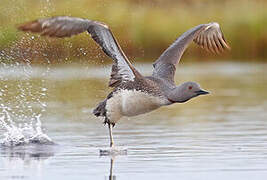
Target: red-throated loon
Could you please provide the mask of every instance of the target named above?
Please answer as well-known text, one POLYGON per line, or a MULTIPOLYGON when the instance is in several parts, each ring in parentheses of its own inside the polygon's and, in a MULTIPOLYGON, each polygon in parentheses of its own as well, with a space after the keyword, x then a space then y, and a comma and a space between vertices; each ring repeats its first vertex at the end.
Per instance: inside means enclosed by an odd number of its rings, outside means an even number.
POLYGON ((192 98, 209 93, 200 88, 200 85, 194 82, 186 82, 180 85, 176 85, 174 81, 176 66, 178 64, 183 53, 189 44, 193 41, 205 49, 214 53, 219 53, 226 49, 230 49, 225 40, 219 24, 215 22, 206 24, 199 25, 189 30, 176 39, 174 43, 165 50, 161 56, 157 59, 153 65, 153 74, 147 77, 143 76, 130 62, 124 53, 107 25, 101 22, 81 18, 62 16, 59 17, 45 18, 26 23, 18 27, 19 30, 25 31, 29 31, 52 37, 69 37, 87 31, 96 42, 102 49, 106 55, 110 57, 114 62, 109 83, 109 87, 113 87, 113 90, 104 101, 100 102, 93 112, 95 116, 100 116, 105 118, 104 124, 108 123, 110 138, 110 146, 113 147, 112 128, 122 116, 133 116, 149 112, 163 106, 175 103, 181 103, 187 101, 192 98))

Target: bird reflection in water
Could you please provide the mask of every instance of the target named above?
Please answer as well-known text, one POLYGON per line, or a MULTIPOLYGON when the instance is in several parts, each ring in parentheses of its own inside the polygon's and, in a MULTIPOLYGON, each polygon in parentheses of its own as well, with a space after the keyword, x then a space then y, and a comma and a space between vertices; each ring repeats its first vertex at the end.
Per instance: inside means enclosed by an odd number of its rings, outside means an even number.
POLYGON ((109 180, 116 180, 116 176, 114 175, 113 174, 113 169, 115 157, 111 157, 110 162, 110 167, 109 176, 109 180))
POLYGON ((119 148, 110 148, 106 149, 100 149, 100 157, 110 157, 110 167, 108 179, 111 180, 116 180, 116 176, 114 175, 113 174, 113 170, 115 158, 117 156, 123 156, 127 155, 127 149, 119 148))

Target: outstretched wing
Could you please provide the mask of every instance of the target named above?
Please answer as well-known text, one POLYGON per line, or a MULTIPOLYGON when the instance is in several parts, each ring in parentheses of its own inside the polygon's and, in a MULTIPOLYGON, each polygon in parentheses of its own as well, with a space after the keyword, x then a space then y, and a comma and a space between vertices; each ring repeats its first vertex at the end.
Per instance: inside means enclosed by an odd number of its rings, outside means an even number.
POLYGON ((183 53, 189 44, 193 41, 200 46, 205 49, 214 53, 218 54, 226 49, 230 49, 225 40, 222 32, 218 23, 214 22, 212 23, 199 25, 191 29, 184 33, 179 37, 177 39, 173 44, 166 49, 163 53, 156 61, 153 65, 154 67, 153 76, 162 78, 172 82, 174 82, 174 77, 177 63, 178 64, 183 53))
POLYGON ((106 24, 100 22, 79 18, 63 16, 47 18, 37 20, 23 24, 18 27, 19 30, 33 32, 52 37, 57 37, 61 38, 64 37, 68 37, 87 31, 95 41, 101 47, 105 54, 114 60, 110 79, 109 84, 110 87, 117 87, 121 82, 128 81, 134 81, 134 79, 142 76, 138 72, 132 65, 120 47, 117 41, 110 30, 106 24))

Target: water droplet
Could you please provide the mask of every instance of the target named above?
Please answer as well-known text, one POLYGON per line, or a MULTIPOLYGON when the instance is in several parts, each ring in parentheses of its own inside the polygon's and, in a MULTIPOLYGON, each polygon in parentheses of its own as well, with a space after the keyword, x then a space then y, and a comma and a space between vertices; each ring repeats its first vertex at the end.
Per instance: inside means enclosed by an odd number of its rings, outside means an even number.
POLYGON ((41 89, 43 92, 47 91, 47 88, 43 88, 41 89))

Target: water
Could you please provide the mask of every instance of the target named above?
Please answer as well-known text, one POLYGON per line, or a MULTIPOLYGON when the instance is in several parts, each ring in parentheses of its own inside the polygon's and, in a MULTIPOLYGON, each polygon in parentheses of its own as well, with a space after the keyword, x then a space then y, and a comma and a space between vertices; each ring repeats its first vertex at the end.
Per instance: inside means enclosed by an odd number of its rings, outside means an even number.
MULTIPOLYGON (((0 72, 1 82, 2 96, 3 107, 9 107, 10 120, 14 126, 20 130, 26 128, 23 135, 28 139, 27 143, 17 146, 0 146, 0 179, 118 179, 243 179, 267 179, 267 71, 267 64, 237 63, 214 63, 202 64, 183 64, 177 69, 176 82, 180 83, 189 80, 199 82, 203 88, 211 92, 210 96, 203 96, 192 100, 184 104, 178 104, 162 108, 148 114, 135 117, 122 119, 114 128, 115 145, 128 149, 127 155, 112 157, 99 157, 99 149, 105 148, 109 145, 108 128, 103 126, 102 121, 94 117, 91 112, 98 102, 104 98, 110 90, 107 86, 110 67, 94 67, 74 65, 53 67, 48 72, 46 67, 32 67, 26 75, 23 67, 19 66, 2 68, 0 72), (18 103, 15 97, 19 96, 21 91, 18 86, 25 90, 24 97, 18 103), (28 140, 39 133, 47 141, 39 141, 43 139, 38 137, 36 141, 28 140), (24 103, 28 104, 21 111, 16 106, 24 103), (26 135, 30 131, 25 127, 34 128, 33 133, 26 135), (39 95, 44 91, 44 96, 39 95)), ((3 122, 10 123, 5 115, 0 132, 0 140, 5 141, 8 130, 3 126, 3 122)), ((151 73, 151 65, 137 65, 138 69, 146 74, 151 73)), ((5 114, 1 107, 1 116, 5 114)))

